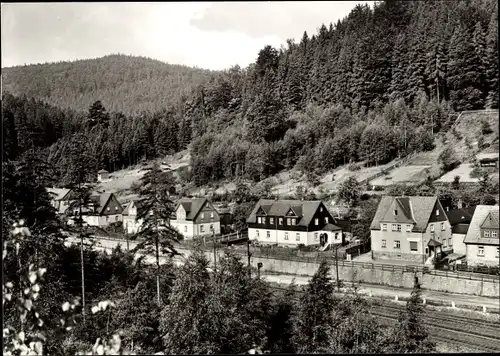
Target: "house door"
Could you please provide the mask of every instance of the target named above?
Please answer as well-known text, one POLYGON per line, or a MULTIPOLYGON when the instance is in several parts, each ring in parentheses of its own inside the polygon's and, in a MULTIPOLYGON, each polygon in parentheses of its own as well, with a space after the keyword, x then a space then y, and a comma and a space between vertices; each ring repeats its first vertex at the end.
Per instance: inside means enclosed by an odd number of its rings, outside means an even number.
POLYGON ((322 233, 320 236, 320 242, 321 246, 324 246, 328 241, 328 235, 326 233, 322 233))

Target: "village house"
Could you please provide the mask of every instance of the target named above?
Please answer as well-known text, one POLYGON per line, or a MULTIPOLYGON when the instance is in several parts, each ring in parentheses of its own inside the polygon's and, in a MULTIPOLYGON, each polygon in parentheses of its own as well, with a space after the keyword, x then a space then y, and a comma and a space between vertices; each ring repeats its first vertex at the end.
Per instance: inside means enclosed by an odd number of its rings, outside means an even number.
POLYGON ((276 244, 286 246, 296 246, 300 244, 307 245, 322 245, 324 250, 330 245, 343 243, 342 232, 341 228, 334 224, 334 219, 322 201, 284 200, 277 200, 261 199, 255 206, 247 220, 249 239, 264 244, 276 244))
POLYGON ((466 235, 476 207, 474 206, 466 208, 456 209, 446 211, 446 214, 452 229, 452 243, 445 245, 443 242, 443 249, 449 249, 453 250, 453 253, 458 255, 465 256, 466 252, 466 247, 464 241, 466 235))
POLYGON ((64 214, 74 200, 72 200, 70 192, 71 192, 71 189, 63 188, 45 188, 51 197, 51 204, 56 210, 56 214, 64 214))
POLYGON ((136 234, 139 230, 143 223, 143 219, 138 219, 138 211, 141 207, 141 202, 137 199, 133 199, 126 204, 122 212, 122 216, 123 226, 124 232, 128 234, 136 234))
POLYGON ((216 235, 220 235, 221 231, 219 214, 212 204, 205 198, 182 198, 177 203, 175 210, 175 216, 170 222, 171 226, 175 228, 183 235, 185 239, 191 239, 198 237, 215 234, 216 235))
MULTIPOLYGON (((90 203, 86 207, 82 209, 82 219, 90 226, 105 227, 112 223, 118 222, 122 220, 122 215, 123 208, 113 193, 105 193, 101 194, 95 194, 90 197, 90 203)), ((75 208, 73 212, 74 217, 78 215, 80 209, 75 208)))
POLYGON ((496 153, 484 153, 476 155, 476 158, 479 163, 480 167, 494 167, 498 169, 499 167, 499 154, 498 152, 496 153))
POLYGON ((499 206, 478 205, 475 210, 468 230, 464 241, 466 248, 466 260, 468 265, 498 266, 500 261, 499 258, 499 249, 500 245, 499 234, 499 206))
POLYGON ((441 254, 445 239, 448 246, 452 241, 451 227, 445 212, 439 201, 436 197, 399 197, 383 196, 380 202, 371 225, 371 241, 372 255, 374 259, 394 259, 405 260, 417 263, 431 263, 436 253, 441 254))

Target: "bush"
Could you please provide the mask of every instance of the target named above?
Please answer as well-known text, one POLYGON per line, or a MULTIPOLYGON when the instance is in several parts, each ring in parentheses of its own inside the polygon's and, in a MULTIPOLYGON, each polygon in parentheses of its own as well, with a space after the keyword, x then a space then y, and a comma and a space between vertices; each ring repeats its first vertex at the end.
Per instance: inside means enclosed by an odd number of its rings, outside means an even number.
POLYGON ((440 163, 442 169, 445 173, 450 171, 454 169, 461 164, 457 157, 455 151, 451 146, 447 146, 441 153, 438 158, 438 162, 440 163))
POLYGON ((484 171, 481 167, 477 166, 474 166, 474 167, 469 174, 471 178, 479 178, 483 175, 484 171))
POLYGON ((490 126, 489 122, 485 120, 482 120, 481 125, 481 131, 483 135, 486 135, 492 133, 493 131, 490 126))
POLYGON ((375 186, 374 189, 376 191, 383 191, 384 189, 384 187, 382 186, 375 186))
POLYGON ((347 168, 348 168, 349 171, 356 171, 361 169, 360 165, 353 162, 349 164, 347 168))

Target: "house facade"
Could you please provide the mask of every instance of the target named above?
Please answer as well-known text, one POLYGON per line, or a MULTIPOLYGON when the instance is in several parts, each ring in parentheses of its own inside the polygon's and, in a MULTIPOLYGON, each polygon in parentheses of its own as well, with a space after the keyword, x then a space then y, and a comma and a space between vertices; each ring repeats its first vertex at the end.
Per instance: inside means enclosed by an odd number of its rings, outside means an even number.
POLYGON ((51 198, 51 204, 56 210, 56 214, 65 214, 67 209, 69 208, 72 202, 75 202, 71 198, 71 189, 63 188, 48 188, 46 189, 49 194, 51 198))
POLYGON ((447 245, 443 244, 443 249, 452 250, 454 254, 465 255, 466 253, 466 246, 464 242, 465 237, 469 228, 470 223, 476 207, 475 206, 466 208, 449 210, 446 213, 451 226, 452 232, 452 243, 447 245))
POLYGON ((143 219, 138 219, 138 211, 140 208, 140 201, 136 199, 137 200, 132 200, 126 204, 122 212, 123 229, 126 234, 136 234, 139 230, 143 223, 143 219))
POLYGON ((105 193, 98 195, 92 195, 90 198, 90 202, 89 207, 85 208, 82 214, 83 220, 90 226, 105 227, 112 223, 122 221, 122 213, 123 209, 116 196, 112 193, 105 193))
POLYGON ((405 260, 416 263, 429 263, 434 256, 441 251, 444 244, 448 245, 453 243, 452 238, 451 226, 446 215, 445 211, 436 197, 399 197, 383 196, 380 202, 371 225, 371 241, 372 255, 374 259, 390 259, 405 260))
POLYGON ((183 235, 185 239, 192 239, 196 237, 200 237, 214 234, 216 235, 220 235, 221 231, 219 214, 212 204, 205 198, 182 198, 177 202, 174 219, 170 221, 171 226, 175 228, 183 235))
POLYGON ((464 241, 466 248, 466 259, 468 265, 498 266, 500 262, 499 250, 500 246, 499 231, 499 206, 478 205, 475 211, 464 241))
POLYGON ((319 201, 283 200, 275 200, 261 199, 255 206, 247 220, 249 239, 256 241, 262 244, 275 244, 294 247, 300 244, 307 245, 321 245, 326 246, 332 244, 341 244, 343 241, 341 228, 334 224, 334 220, 323 202, 319 201))

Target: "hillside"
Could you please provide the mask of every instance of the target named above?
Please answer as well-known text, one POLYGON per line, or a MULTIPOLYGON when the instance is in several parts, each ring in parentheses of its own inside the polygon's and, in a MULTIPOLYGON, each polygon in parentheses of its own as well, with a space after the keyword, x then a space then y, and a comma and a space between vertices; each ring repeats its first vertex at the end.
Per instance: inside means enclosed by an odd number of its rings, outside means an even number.
MULTIPOLYGON (((429 176, 437 178, 437 182, 444 181, 451 182, 456 174, 461 175, 461 182, 477 182, 478 179, 469 177, 471 162, 477 153, 492 152, 498 152, 499 128, 499 111, 473 111, 461 113, 455 125, 455 129, 438 137, 435 143, 435 147, 432 151, 416 153, 407 157, 401 165, 396 165, 402 161, 397 159, 382 165, 365 167, 363 162, 358 163, 359 169, 353 171, 349 169, 349 165, 342 165, 331 171, 326 172, 319 177, 319 183, 315 188, 307 180, 306 176, 296 169, 286 170, 258 182, 249 183, 253 191, 258 192, 266 184, 270 183, 273 195, 277 195, 282 197, 295 195, 297 186, 303 186, 306 191, 329 196, 337 191, 340 184, 350 177, 354 177, 360 182, 367 182, 371 185, 379 185, 386 189, 393 184, 415 185, 421 183, 429 176), (440 172, 438 157, 446 145, 454 146, 458 159, 463 163, 457 168, 439 178, 440 172), (484 120, 490 125, 492 132, 484 134, 477 123, 484 120), (373 178, 385 170, 388 174, 373 178), (481 147, 477 146, 477 141, 482 141, 481 147), (451 176, 451 180, 442 179, 451 176), (473 142, 472 145, 465 142, 473 142)), ((130 169, 114 172, 112 182, 100 184, 99 189, 110 192, 117 193, 121 200, 126 201, 131 195, 130 188, 134 182, 138 182, 143 174, 140 167, 134 167, 130 169)), ((196 195, 222 194, 226 191, 230 192, 236 189, 236 180, 225 180, 197 187, 188 184, 186 193, 196 195)), ((188 167, 191 157, 188 149, 176 154, 159 159, 158 162, 168 163, 175 173, 180 167, 188 167)), ((494 182, 498 181, 497 176, 491 175, 494 182)))
POLYGON ((121 55, 110 55, 101 58, 64 62, 2 68, 2 90, 17 96, 24 95, 38 99, 63 108, 69 108, 79 111, 87 111, 90 105, 100 99, 109 112, 115 111, 128 115, 135 114, 146 110, 155 111, 169 107, 177 102, 184 96, 189 95, 191 90, 212 76, 214 72, 185 66, 168 64, 160 61, 147 58, 121 55))

